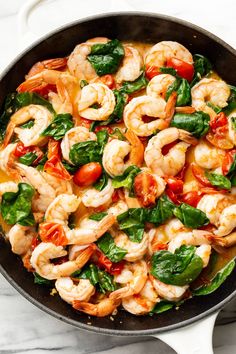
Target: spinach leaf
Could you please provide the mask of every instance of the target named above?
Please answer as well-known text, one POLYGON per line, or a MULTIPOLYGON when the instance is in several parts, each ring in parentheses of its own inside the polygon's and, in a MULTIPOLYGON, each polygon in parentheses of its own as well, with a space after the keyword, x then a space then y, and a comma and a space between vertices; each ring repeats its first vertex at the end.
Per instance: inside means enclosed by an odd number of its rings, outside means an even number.
POLYGON ((34 283, 37 284, 50 287, 53 286, 53 282, 40 276, 38 273, 35 272, 33 273, 34 277, 34 283))
POLYGON ((231 117, 231 121, 233 129, 236 131, 236 117, 231 117))
POLYGON ((227 116, 233 112, 236 108, 236 87, 231 85, 229 85, 231 91, 230 96, 228 100, 228 105, 224 108, 222 110, 227 116))
POLYGON ((98 287, 98 291, 100 291, 102 293, 110 292, 115 291, 117 287, 115 282, 114 281, 114 277, 105 271, 99 270, 98 271, 98 276, 99 280, 98 287))
POLYGON ((171 121, 171 122, 170 126, 185 130, 190 132, 194 137, 199 138, 203 136, 208 132, 209 128, 209 126, 210 118, 208 114, 201 111, 199 111, 191 114, 183 113, 176 113, 171 121))
POLYGON ((153 208, 147 210, 147 213, 145 221, 147 221, 155 224, 158 225, 162 224, 173 216, 173 212, 175 208, 175 205, 166 197, 168 196, 163 196, 158 199, 157 205, 153 208))
POLYGON ((67 131, 71 129, 74 125, 71 114, 65 113, 67 114, 58 114, 49 125, 42 133, 41 135, 44 136, 50 136, 54 138, 55 140, 59 140, 63 138, 67 131))
POLYGON ((163 74, 168 74, 173 76, 177 76, 177 73, 175 69, 171 67, 160 67, 159 71, 163 74))
POLYGON ((107 143, 109 136, 107 131, 106 130, 102 130, 102 131, 97 132, 97 142, 100 147, 100 152, 102 155, 105 146, 107 143))
POLYGON ((125 140, 125 136, 124 135, 120 129, 116 127, 113 132, 108 135, 110 136, 117 139, 122 141, 125 140))
POLYGON ((191 83, 191 87, 193 87, 197 82, 201 80, 201 78, 205 76, 212 71, 212 66, 210 62, 207 58, 202 55, 198 54, 196 54, 193 56, 194 64, 194 75, 193 79, 191 83))
POLYGON ((31 152, 27 153, 24 155, 20 157, 19 158, 19 162, 21 162, 21 163, 26 165, 29 166, 37 159, 37 155, 35 153, 31 152))
POLYGON ((62 163, 64 167, 70 174, 74 174, 78 169, 78 167, 70 164, 66 161, 64 160, 62 160, 62 163))
POLYGON ((148 81, 145 76, 143 72, 136 80, 131 82, 129 81, 124 82, 122 86, 119 91, 120 92, 128 94, 131 94, 145 88, 147 86, 148 82, 148 81))
POLYGON ((223 110, 221 108, 215 105, 210 102, 207 102, 207 106, 213 109, 216 114, 218 114, 223 110))
POLYGON ((206 295, 210 294, 218 289, 231 273, 233 270, 235 266, 235 262, 233 259, 232 261, 228 263, 225 267, 218 272, 217 273, 211 281, 210 284, 204 285, 197 289, 193 291, 193 295, 199 296, 202 295, 206 295))
POLYGON ((170 96, 172 92, 176 91, 178 96, 177 97, 176 107, 177 106, 183 106, 187 105, 191 103, 191 93, 190 86, 187 80, 182 78, 177 77, 175 81, 168 87, 166 94, 166 102, 170 96))
POLYGON ((99 212, 101 213, 96 213, 89 216, 89 219, 97 221, 103 220, 102 219, 106 216, 109 214, 106 212, 99 212))
POLYGON ((105 233, 97 242, 97 245, 102 252, 113 262, 116 263, 122 260, 127 253, 127 250, 124 249, 117 246, 116 245, 112 237, 109 233, 105 233))
POLYGON ((135 242, 140 243, 142 240, 144 232, 144 223, 145 215, 144 217, 145 211, 146 209, 142 208, 138 208, 134 209, 130 208, 128 211, 118 215, 117 219, 119 226, 119 228, 125 232, 129 237, 129 239, 133 242, 135 242))
POLYGON ((159 314, 169 310, 173 308, 175 305, 175 303, 167 301, 168 300, 161 300, 160 302, 156 303, 152 310, 149 313, 149 315, 159 314))
POLYGON ((168 251, 161 251, 154 253, 151 259, 151 274, 158 279, 166 284, 181 286, 187 285, 197 278, 201 272, 203 267, 203 261, 199 256, 195 254, 196 248, 197 247, 184 245, 177 249, 174 254, 168 251))
POLYGON ((106 172, 104 171, 103 170, 102 176, 100 178, 93 186, 95 189, 100 191, 104 189, 106 186, 108 182, 108 176, 106 172))
POLYGON ((128 189, 129 191, 133 191, 133 185, 134 179, 136 176, 141 170, 137 166, 133 165, 127 168, 123 174, 124 175, 114 177, 114 178, 112 181, 112 185, 115 189, 118 188, 124 187, 128 189))
POLYGON ((34 119, 30 120, 24 124, 20 126, 22 127, 21 128, 25 129, 28 128, 28 129, 34 126, 34 120, 32 120, 34 119))
POLYGON ((1 209, 1 213, 4 220, 7 224, 12 225, 18 223, 22 225, 28 224, 29 222, 32 223, 31 204, 34 193, 34 189, 30 185, 26 183, 18 183, 18 192, 14 193, 15 192, 7 192, 2 195, 1 209))
POLYGON ((91 52, 87 58, 93 67, 99 77, 106 74, 111 74, 117 71, 120 63, 124 56, 124 49, 122 44, 119 40, 115 39, 103 44, 94 44, 91 48, 91 52))
POLYGON ((176 217, 186 226, 193 229, 209 224, 209 220, 204 212, 203 212, 199 209, 193 207, 187 204, 183 203, 176 207, 173 212, 176 217))
POLYGON ((231 188, 231 184, 230 180, 226 177, 222 175, 215 173, 211 173, 206 171, 205 174, 205 175, 212 185, 217 187, 220 188, 225 189, 229 189, 231 188))

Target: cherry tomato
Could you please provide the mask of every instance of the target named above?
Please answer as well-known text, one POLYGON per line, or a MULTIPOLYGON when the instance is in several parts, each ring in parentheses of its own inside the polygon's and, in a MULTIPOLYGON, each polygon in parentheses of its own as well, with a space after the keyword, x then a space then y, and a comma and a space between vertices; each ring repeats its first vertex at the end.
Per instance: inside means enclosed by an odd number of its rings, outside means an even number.
POLYGON ((124 267, 124 261, 122 261, 115 263, 111 262, 111 260, 107 257, 97 248, 94 253, 93 256, 93 260, 94 262, 99 268, 104 269, 109 273, 113 275, 117 275, 120 274, 124 267))
POLYGON ((83 187, 84 186, 89 186, 96 182, 96 180, 100 177, 102 173, 102 169, 101 165, 97 162, 92 162, 82 166, 79 170, 77 170, 73 178, 74 183, 79 186, 83 187))
POLYGON ((182 195, 181 199, 182 201, 183 202, 192 206, 196 208, 198 203, 201 199, 202 198, 204 193, 203 193, 200 191, 191 191, 182 195))
POLYGON ((195 178, 203 185, 208 187, 212 187, 212 185, 209 181, 205 175, 204 170, 200 167, 195 164, 191 164, 191 166, 192 172, 195 178))
POLYGON ((67 180, 71 180, 71 176, 69 173, 62 164, 60 154, 61 156, 60 149, 60 142, 53 139, 50 139, 48 145, 48 159, 46 162, 44 166, 44 170, 48 173, 60 179, 67 180))
POLYGON ((103 76, 102 77, 101 75, 100 80, 111 89, 114 89, 116 86, 116 84, 114 79, 112 75, 108 74, 103 76))
POLYGON ((148 66, 147 65, 145 74, 148 79, 151 80, 151 79, 159 74, 160 74, 159 70, 157 66, 148 66))
POLYGON ((108 134, 112 134, 113 133, 113 129, 111 127, 107 126, 97 126, 94 131, 96 133, 100 131, 103 131, 104 130, 108 132, 108 134))
POLYGON ((228 125, 228 121, 226 116, 225 113, 221 112, 213 118, 211 119, 209 124, 211 128, 213 133, 215 133, 217 128, 221 127, 226 126, 228 125))
POLYGON ((223 175, 226 175, 229 171, 232 164, 233 163, 236 152, 236 150, 232 150, 227 152, 226 153, 223 159, 222 164, 222 169, 223 175))
POLYGON ((177 178, 173 177, 168 177, 166 178, 165 179, 167 184, 170 190, 171 190, 176 194, 181 194, 183 191, 183 181, 177 178))
POLYGON ((168 59, 166 65, 167 67, 171 67, 175 69, 178 75, 190 82, 192 81, 194 74, 194 68, 193 64, 190 64, 180 59, 173 57, 172 57, 168 59))
POLYGON ((135 194, 138 199, 144 207, 147 207, 155 203, 156 198, 157 196, 158 186, 155 177, 150 174, 146 172, 141 172, 135 177, 134 182, 134 188, 135 194))
POLYGON ((68 241, 66 237, 65 232, 62 225, 57 223, 51 222, 44 222, 39 225, 39 233, 40 239, 44 242, 51 242, 57 246, 64 246, 68 244, 68 241))

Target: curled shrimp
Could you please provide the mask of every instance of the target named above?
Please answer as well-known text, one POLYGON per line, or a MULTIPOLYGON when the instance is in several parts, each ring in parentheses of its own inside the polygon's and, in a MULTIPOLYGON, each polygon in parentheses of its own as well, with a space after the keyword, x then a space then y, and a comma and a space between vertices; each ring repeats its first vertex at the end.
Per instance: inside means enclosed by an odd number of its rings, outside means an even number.
POLYGON ((161 98, 165 99, 166 93, 169 86, 175 81, 175 77, 169 74, 161 74, 152 78, 149 82, 146 89, 147 91, 147 95, 150 96, 157 98, 161 98))
POLYGON ((153 97, 147 96, 142 96, 140 97, 134 98, 125 106, 124 113, 124 122, 127 128, 133 131, 136 135, 141 136, 149 136, 153 134, 157 130, 161 130, 165 129, 168 125, 165 119, 166 113, 165 115, 165 110, 166 104, 165 100, 160 98, 158 99, 153 97), (148 124, 143 121, 143 116, 147 116, 152 118, 156 118, 155 120, 151 120, 148 124))
POLYGON ((109 296, 109 298, 114 299, 119 299, 137 294, 141 291, 146 282, 147 278, 147 265, 145 261, 141 260, 132 263, 126 264, 121 273, 117 276, 115 276, 115 281, 118 283, 122 284, 126 284, 125 286, 119 289, 112 292, 109 296))
POLYGON ((196 110, 200 110, 206 112, 213 118, 216 114, 213 109, 208 106, 207 107, 207 103, 212 103, 212 104, 221 108, 227 106, 227 101, 229 97, 230 93, 230 89, 228 85, 223 81, 214 79, 204 78, 197 83, 191 90, 192 101, 192 105, 196 110))
POLYGON ((109 116, 113 113, 116 103, 114 94, 111 89, 110 89, 105 85, 101 83, 93 83, 83 87, 81 91, 81 96, 78 103, 78 111, 81 117, 91 120, 102 121, 107 120, 109 116), (94 108, 90 107, 94 104, 98 104, 100 108, 94 108))
POLYGON ((115 176, 122 175, 127 167, 131 165, 141 166, 143 161, 144 149, 143 145, 139 139, 132 131, 128 129, 128 131, 124 134, 129 142, 123 141, 117 139, 113 139, 107 143, 104 149, 103 156, 103 166, 106 171, 109 175, 113 177, 115 176), (129 154, 129 158, 125 163, 124 160, 129 154))
POLYGON ((175 236, 169 243, 168 246, 168 250, 173 253, 182 245, 188 245, 199 246, 204 244, 209 245, 210 243, 208 236, 210 236, 211 233, 204 230, 192 230, 186 229, 186 231, 183 231, 175 236))
POLYGON ((229 205, 229 203, 225 195, 218 193, 220 194, 204 195, 198 203, 197 208, 204 212, 210 221, 210 223, 217 226, 221 214, 224 208, 229 205))
POLYGON ((72 303, 74 309, 84 312, 89 315, 99 317, 104 317, 109 315, 113 313, 120 304, 121 301, 116 299, 111 299, 109 296, 108 298, 104 298, 97 303, 91 303, 75 300, 72 303))
POLYGON ((69 214, 76 211, 79 206, 80 202, 80 200, 76 195, 60 194, 60 195, 56 197, 48 207, 45 213, 45 221, 48 222, 53 222, 65 225, 66 224, 67 226, 68 218, 69 214))
POLYGON ((193 62, 192 54, 184 46, 177 42, 171 41, 161 41, 153 46, 148 52, 146 56, 145 61, 146 66, 154 66, 159 68, 165 66, 168 59, 172 58, 176 58, 184 61, 188 63, 192 64, 193 62))
POLYGON ((26 79, 28 79, 33 76, 47 69, 54 70, 59 69, 63 69, 66 67, 67 63, 67 58, 52 58, 54 59, 49 59, 37 62, 37 63, 32 66, 26 77, 26 79))
POLYGON ((213 232, 218 236, 225 236, 231 233, 236 226, 236 204, 234 204, 227 207, 220 213, 218 223, 218 229, 213 232))
POLYGON ((24 226, 17 224, 10 229, 10 230, 8 234, 9 241, 11 245, 12 251, 14 253, 20 255, 25 255, 29 250, 31 246, 33 238, 37 235, 36 234, 35 229, 32 227, 24 226))
POLYGON ((196 163, 203 168, 210 169, 214 169, 219 167, 222 166, 222 161, 225 155, 225 151, 221 149, 215 147, 203 140, 202 139, 194 149, 194 155, 196 163))
POLYGON ((157 279, 152 276, 150 276, 150 278, 155 289, 160 297, 165 299, 169 301, 178 302, 183 296, 188 288, 188 285, 184 286, 178 286, 174 285, 166 284, 157 279))
POLYGON ((87 262, 91 256, 94 250, 94 249, 91 245, 80 253, 75 260, 56 265, 50 262, 51 259, 62 257, 67 255, 67 251, 61 246, 56 246, 52 243, 47 243, 41 242, 33 251, 30 260, 31 264, 37 273, 41 276, 49 280, 57 279, 61 277, 65 277, 69 276, 74 272, 82 268, 87 262))
POLYGON ((183 167, 185 163, 185 157, 187 149, 191 143, 195 143, 195 139, 186 131, 172 127, 160 132, 150 139, 147 146, 145 150, 144 158, 147 165, 154 173, 160 176, 169 175, 175 176, 183 167), (184 141, 178 143, 173 147, 169 151, 166 155, 162 155, 162 148, 167 145, 179 139, 184 141))
POLYGON ((81 199, 83 203, 86 207, 98 207, 107 203, 111 203, 112 197, 114 190, 111 179, 108 179, 107 185, 100 191, 94 188, 90 188, 83 192, 81 199))
POLYGON ((43 137, 42 134, 43 132, 51 122, 53 119, 53 115, 46 107, 39 105, 29 104, 31 105, 23 107, 11 116, 9 124, 8 124, 4 141, 4 145, 6 146, 10 140, 13 133, 15 132, 18 137, 23 143, 25 146, 38 145, 43 144, 47 138, 43 137), (18 126, 23 124, 27 122, 32 119, 34 120, 34 125, 30 128, 22 128, 18 126))
POLYGON ((125 260, 129 262, 134 262, 139 260, 142 259, 146 252, 148 247, 148 236, 145 232, 142 239, 141 243, 133 242, 131 241, 127 235, 123 232, 119 232, 118 235, 115 231, 114 235, 111 231, 111 233, 114 237, 114 241, 117 246, 122 248, 126 250, 127 252, 125 256, 124 257, 125 260))
POLYGON ((41 172, 41 173, 43 177, 50 186, 54 189, 56 196, 60 195, 61 194, 73 194, 72 185, 71 181, 67 180, 63 180, 44 171, 41 172))
POLYGON ((89 301, 90 297, 95 293, 95 288, 88 279, 79 279, 79 283, 75 285, 70 277, 63 277, 58 279, 57 279, 55 283, 55 286, 61 298, 65 301, 71 305, 74 300, 81 301, 89 301))
POLYGON ((137 49, 129 45, 124 45, 124 49, 125 53, 123 60, 116 74, 116 80, 119 84, 120 83, 124 81, 133 81, 137 79, 141 74, 142 72, 143 60, 141 55, 137 49))
POLYGON ((218 245, 222 247, 228 248, 236 245, 236 233, 235 231, 223 237, 221 236, 217 236, 213 234, 211 239, 212 243, 218 245))
POLYGON ((128 206, 127 203, 122 200, 119 200, 118 202, 114 204, 107 210, 108 214, 110 214, 116 217, 120 214, 121 214, 127 211, 128 210, 128 206))
POLYGON ((71 149, 71 148, 74 144, 90 140, 95 140, 97 139, 96 135, 92 132, 90 132, 88 128, 80 126, 73 128, 66 132, 66 133, 61 142, 61 147, 63 158, 71 164, 73 164, 70 159, 69 157, 69 153, 71 149))

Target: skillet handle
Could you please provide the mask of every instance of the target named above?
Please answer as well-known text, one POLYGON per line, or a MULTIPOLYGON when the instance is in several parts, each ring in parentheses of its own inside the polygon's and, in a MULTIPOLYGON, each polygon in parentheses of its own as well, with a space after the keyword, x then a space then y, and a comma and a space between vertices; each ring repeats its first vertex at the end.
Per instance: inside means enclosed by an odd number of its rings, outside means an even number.
POLYGON ((158 334, 154 336, 167 344, 175 350, 179 354, 214 354, 213 349, 212 342, 212 338, 215 321, 219 313, 220 312, 215 312, 209 316, 191 325, 168 332, 158 334))

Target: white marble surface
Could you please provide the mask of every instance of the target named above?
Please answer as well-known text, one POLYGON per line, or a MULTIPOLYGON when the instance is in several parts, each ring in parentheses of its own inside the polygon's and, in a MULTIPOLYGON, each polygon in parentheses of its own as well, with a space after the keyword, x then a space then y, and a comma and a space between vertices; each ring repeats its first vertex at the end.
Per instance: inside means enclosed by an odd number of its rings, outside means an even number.
MULTIPOLYGON (((80 331, 49 316, 38 309, 21 296, 4 279, 0 274, 0 354, 11 353, 46 353, 52 350, 54 353, 71 354, 75 353, 84 354, 96 353, 117 354, 121 352, 130 354, 155 353, 170 354, 175 352, 163 343, 153 338, 128 338, 106 337, 80 331)), ((117 10, 122 11, 126 9, 131 10, 142 10, 162 13, 172 15, 192 22, 206 28, 227 41, 231 45, 236 47, 236 23, 235 19, 236 7, 235 0, 194 1, 184 0, 163 0, 159 1, 155 0, 95 0, 46 0, 40 2, 31 13, 27 22, 31 36, 27 40, 38 37, 53 28, 77 18, 93 14, 117 10)), ((22 39, 25 35, 22 31, 22 26, 18 26, 17 19, 17 14, 25 0, 0 0, 0 71, 4 68, 25 43, 22 39)), ((234 335, 236 328, 236 299, 220 313, 214 333, 214 353, 219 354, 236 354, 236 336, 234 335)))

